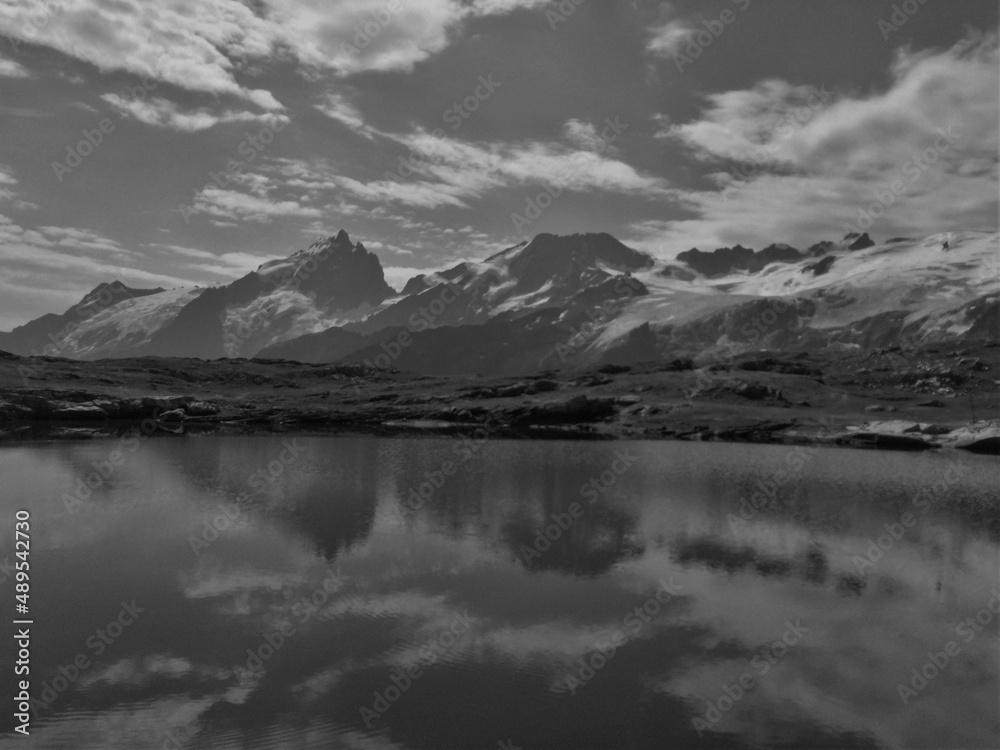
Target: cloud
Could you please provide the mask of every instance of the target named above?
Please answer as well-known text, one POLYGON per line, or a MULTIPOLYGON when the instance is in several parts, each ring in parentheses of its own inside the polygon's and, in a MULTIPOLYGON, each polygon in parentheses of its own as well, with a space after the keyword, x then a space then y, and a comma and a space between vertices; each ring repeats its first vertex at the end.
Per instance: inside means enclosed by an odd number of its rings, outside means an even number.
POLYGON ((543 0, 477 0, 471 4, 462 0, 396 0, 375 6, 368 0, 260 0, 254 4, 231 0, 177 0, 165 4, 142 0, 63 0, 39 8, 30 3, 0 3, 0 33, 22 43, 43 45, 92 64, 104 71, 119 70, 165 82, 187 90, 238 97, 270 111, 283 109, 271 92, 240 83, 252 70, 254 62, 290 58, 307 68, 347 75, 368 71, 405 71, 448 46, 451 32, 466 19, 543 6, 543 0))
POLYGON ((0 185, 13 185, 17 184, 17 180, 13 175, 9 168, 2 164, 0 164, 0 185))
POLYGON ((268 223, 275 218, 284 217, 296 217, 317 218, 323 215, 322 211, 314 207, 305 206, 294 200, 272 200, 271 198, 248 194, 232 190, 225 190, 210 186, 201 190, 196 197, 192 208, 193 212, 227 219, 248 221, 258 223, 268 223))
POLYGON ((573 120, 567 123, 564 134, 567 139, 585 145, 586 149, 563 142, 545 142, 541 141, 472 143, 446 137, 438 137, 421 129, 404 134, 370 131, 405 148, 407 152, 398 163, 397 169, 381 179, 366 182, 342 175, 327 162, 286 160, 274 163, 286 187, 304 189, 313 194, 320 191, 345 191, 355 198, 376 203, 388 202, 421 208, 457 207, 469 208, 471 202, 494 190, 527 186, 542 186, 582 193, 602 192, 650 198, 672 197, 675 192, 664 179, 642 174, 631 166, 611 156, 608 143, 593 126, 573 120))
POLYGON ((52 226, 41 226, 37 229, 49 240, 53 247, 61 247, 105 255, 126 257, 136 255, 131 251, 125 249, 116 241, 101 236, 89 230, 73 228, 52 226))
POLYGON ((128 115, 145 124, 183 132, 196 132, 209 129, 219 124, 257 122, 269 125, 277 123, 287 124, 290 120, 287 116, 270 113, 259 114, 243 111, 226 111, 220 114, 214 114, 205 109, 182 111, 176 103, 163 98, 144 100, 123 97, 116 94, 105 94, 100 97, 110 104, 117 112, 128 115))
POLYGON ((42 226, 29 230, 0 217, 0 265, 4 270, 0 285, 0 296, 7 304, 0 316, 0 329, 6 330, 46 313, 66 309, 80 300, 84 290, 113 279, 127 279, 127 283, 169 287, 192 286, 192 282, 178 277, 137 269, 137 254, 117 242, 88 229, 57 226, 42 226))
MULTIPOLYGON (((400 291, 404 288, 408 281, 417 276, 435 272, 436 269, 433 270, 409 267, 389 266, 384 266, 383 271, 387 282, 396 292, 400 291)), ((369 249, 373 249, 373 243, 365 243, 369 249)))
MULTIPOLYGON (((426 158, 421 172, 430 175, 472 197, 492 188, 525 185, 557 186, 573 192, 605 192, 652 197, 669 195, 671 191, 666 181, 660 178, 643 175, 626 163, 602 154, 557 142, 531 141, 527 142, 475 144, 444 138, 435 138, 429 134, 421 132, 397 138, 400 142, 426 158)), ((576 128, 573 136, 579 141, 584 129, 576 128)))
POLYGON ((411 71, 415 65, 446 48, 454 29, 469 18, 510 13, 519 9, 536 9, 544 6, 548 0, 480 0, 470 3, 459 0, 395 0, 382 4, 374 4, 368 0, 342 0, 332 3, 327 0, 267 0, 269 18, 281 31, 280 37, 302 63, 321 69, 330 69, 343 76, 368 71, 411 71))
POLYGON ((430 209, 446 206, 468 208, 468 204, 453 194, 456 190, 454 186, 424 181, 408 181, 382 180, 365 183, 345 176, 335 178, 337 184, 355 197, 372 202, 389 202, 430 209))
POLYGON ((20 183, 14 176, 11 169, 0 163, 0 205, 4 205, 17 210, 34 210, 40 208, 37 204, 21 199, 18 194, 13 188, 20 183))
POLYGON ((0 32, 25 43, 44 45, 92 64, 103 70, 122 70, 169 83, 188 90, 237 96, 270 111, 281 106, 269 91, 248 88, 237 82, 235 72, 243 60, 268 56, 273 48, 275 30, 238 0, 180 0, 170 3, 151 3, 140 0, 117 0, 113 4, 94 0, 63 0, 40 8, 30 3, 0 4, 0 32))
POLYGON ((834 101, 834 95, 813 86, 794 86, 782 80, 770 79, 758 83, 750 89, 711 94, 705 97, 709 105, 699 120, 680 125, 669 126, 659 132, 658 137, 676 138, 690 148, 692 155, 701 160, 753 161, 773 166, 793 163, 796 157, 789 138, 806 125, 834 101))
POLYGON ((693 158, 718 167, 708 175, 717 189, 687 193, 681 206, 695 213, 696 219, 638 224, 632 228, 648 250, 657 243, 670 252, 697 244, 781 241, 802 244, 841 235, 849 225, 887 235, 930 234, 957 228, 996 229, 998 210, 998 90, 1000 83, 997 35, 971 35, 950 50, 916 52, 904 48, 897 53, 886 90, 865 96, 835 95, 777 80, 763 81, 749 89, 708 95, 708 105, 698 120, 668 127, 660 135, 686 148, 693 158), (874 225, 859 226, 868 213, 875 219, 874 225))
POLYGON ((153 246, 163 250, 174 260, 178 260, 187 269, 222 276, 228 280, 255 270, 270 258, 243 252, 232 252, 218 254, 201 249, 175 245, 162 244, 153 246))
POLYGON ((0 57, 0 78, 4 77, 11 78, 28 78, 31 74, 21 65, 15 61, 0 57))
POLYGON ((354 131, 372 140, 378 131, 366 125, 360 112, 341 95, 334 93, 328 93, 321 104, 316 105, 316 109, 328 117, 337 121, 354 131))
POLYGON ((613 153, 617 153, 603 134, 611 133, 608 129, 600 130, 597 125, 577 119, 570 119, 563 125, 563 136, 565 140, 583 150, 595 151, 599 153, 607 150, 613 153))
POLYGON ((647 51, 659 57, 673 57, 681 48, 683 44, 687 43, 694 28, 689 22, 681 19, 675 19, 653 29, 651 38, 647 44, 647 51))

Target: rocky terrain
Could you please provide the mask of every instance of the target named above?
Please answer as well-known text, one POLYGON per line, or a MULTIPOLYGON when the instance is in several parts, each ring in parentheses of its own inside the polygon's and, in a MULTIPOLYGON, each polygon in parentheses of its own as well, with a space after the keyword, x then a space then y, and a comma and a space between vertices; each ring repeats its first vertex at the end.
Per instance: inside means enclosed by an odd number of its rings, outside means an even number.
POLYGON ((997 455, 1000 443, 1000 344, 987 343, 954 348, 928 346, 905 350, 897 346, 858 353, 754 353, 721 360, 709 357, 625 365, 608 364, 585 370, 553 369, 525 377, 429 376, 359 365, 304 364, 286 360, 140 358, 84 362, 52 357, 28 358, 0 352, 0 438, 6 441, 100 436, 142 429, 150 434, 181 435, 202 432, 257 432, 411 434, 465 434, 484 437, 598 439, 670 439, 786 443, 819 443, 854 447, 914 450, 961 449, 997 455))
POLYGON ((96 434, 130 429, 137 422, 161 434, 200 431, 359 431, 386 434, 478 431, 503 437, 660 438, 832 443, 850 446, 920 450, 955 448, 997 453, 1000 352, 1000 240, 995 233, 953 232, 922 239, 895 238, 880 244, 867 234, 822 241, 804 251, 779 243, 758 251, 738 245, 709 251, 690 249, 669 262, 635 250, 606 234, 536 237, 487 258, 416 276, 398 293, 387 285, 379 258, 342 233, 269 263, 233 283, 204 289, 132 289, 120 283, 102 284, 64 313, 44 316, 0 336, 0 418, 5 439, 96 434))

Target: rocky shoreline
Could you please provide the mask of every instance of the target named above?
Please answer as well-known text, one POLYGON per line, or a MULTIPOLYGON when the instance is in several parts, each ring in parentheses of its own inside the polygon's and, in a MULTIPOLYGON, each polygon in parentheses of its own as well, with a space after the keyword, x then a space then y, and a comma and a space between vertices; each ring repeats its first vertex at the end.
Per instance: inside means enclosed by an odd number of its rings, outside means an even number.
POLYGON ((807 358, 752 358, 704 367, 688 360, 633 366, 605 366, 589 372, 550 372, 524 378, 428 377, 352 365, 308 365, 282 360, 175 360, 154 358, 84 362, 53 358, 23 358, 5 354, 0 358, 0 441, 100 438, 142 428, 148 435, 291 433, 301 434, 466 435, 503 439, 665 439, 788 444, 811 444, 893 450, 962 450, 1000 456, 1000 414, 996 389, 979 357, 974 360, 978 380, 963 375, 963 382, 978 389, 931 399, 914 386, 857 388, 858 367, 842 361, 843 377, 831 363, 807 358), (871 421, 877 412, 893 412, 893 420, 871 421), (966 415, 966 398, 974 412, 966 415))

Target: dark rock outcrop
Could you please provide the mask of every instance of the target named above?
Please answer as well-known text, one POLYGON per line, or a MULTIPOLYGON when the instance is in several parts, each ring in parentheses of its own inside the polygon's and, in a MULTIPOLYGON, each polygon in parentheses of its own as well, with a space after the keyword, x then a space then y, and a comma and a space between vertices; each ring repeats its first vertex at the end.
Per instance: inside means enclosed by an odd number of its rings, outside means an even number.
POLYGON ((847 248, 852 251, 856 251, 868 248, 874 246, 876 243, 871 238, 868 233, 865 233, 859 237, 847 248))
POLYGON ((763 250, 756 252, 740 245, 730 248, 724 247, 711 252, 703 252, 695 248, 679 254, 677 259, 702 274, 709 277, 723 276, 735 271, 758 272, 771 263, 792 263, 802 259, 802 254, 796 249, 784 244, 773 244, 763 250))

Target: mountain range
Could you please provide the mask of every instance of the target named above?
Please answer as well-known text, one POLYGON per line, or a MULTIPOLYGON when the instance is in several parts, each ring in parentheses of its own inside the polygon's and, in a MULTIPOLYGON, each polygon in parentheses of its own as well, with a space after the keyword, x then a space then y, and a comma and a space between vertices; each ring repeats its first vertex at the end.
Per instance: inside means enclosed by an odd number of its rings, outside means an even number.
POLYGON ((118 281, 99 285, 63 314, 48 314, 0 336, 0 349, 22 355, 45 355, 87 360, 145 356, 282 359, 309 362, 367 363, 428 374, 514 374, 706 355, 724 357, 757 350, 862 349, 904 344, 1000 338, 1000 238, 996 233, 952 232, 919 239, 895 238, 880 244, 866 234, 819 242, 804 251, 779 243, 757 251, 740 246, 704 251, 694 248, 666 261, 628 247, 606 233, 563 236, 542 234, 481 261, 463 262, 439 272, 415 276, 398 293, 387 284, 379 258, 343 231, 285 259, 271 261, 228 285, 188 289, 133 289, 118 281))

